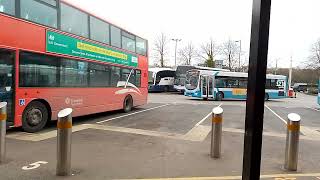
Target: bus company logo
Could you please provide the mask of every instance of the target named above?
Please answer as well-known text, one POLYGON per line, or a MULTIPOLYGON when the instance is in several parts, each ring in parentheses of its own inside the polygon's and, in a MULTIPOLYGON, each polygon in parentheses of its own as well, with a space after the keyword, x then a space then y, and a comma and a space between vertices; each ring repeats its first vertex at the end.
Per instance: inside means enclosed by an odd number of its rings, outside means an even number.
POLYGON ((48 39, 52 41, 56 40, 55 39, 55 36, 53 35, 49 35, 48 39))
POLYGON ((67 104, 70 104, 70 100, 71 102, 70 98, 67 97, 65 100, 66 105, 67 104))
POLYGON ((81 99, 72 99, 68 97, 65 99, 65 103, 68 105, 74 106, 83 105, 83 99, 79 98, 81 99))

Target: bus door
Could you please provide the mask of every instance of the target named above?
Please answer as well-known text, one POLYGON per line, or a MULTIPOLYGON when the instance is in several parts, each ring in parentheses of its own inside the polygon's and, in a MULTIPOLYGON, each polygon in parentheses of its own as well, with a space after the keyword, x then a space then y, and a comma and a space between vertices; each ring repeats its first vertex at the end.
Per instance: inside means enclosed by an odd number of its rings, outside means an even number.
POLYGON ((201 93, 203 98, 213 98, 213 77, 209 76, 201 76, 201 93))
POLYGON ((0 102, 6 102, 8 103, 7 108, 7 125, 12 126, 14 121, 13 111, 14 109, 14 78, 13 74, 14 74, 13 68, 15 56, 15 51, 8 50, 0 48, 0 102))

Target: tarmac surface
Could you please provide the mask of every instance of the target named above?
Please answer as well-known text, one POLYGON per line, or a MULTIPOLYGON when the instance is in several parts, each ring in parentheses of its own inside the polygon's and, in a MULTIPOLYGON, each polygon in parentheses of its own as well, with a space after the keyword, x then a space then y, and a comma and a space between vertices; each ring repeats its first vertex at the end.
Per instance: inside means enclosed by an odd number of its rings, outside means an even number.
MULTIPOLYGON (((10 129, 7 134, 7 161, 0 165, 0 180, 33 179, 149 179, 241 179, 245 115, 245 101, 205 101, 193 99, 174 93, 154 93, 149 95, 149 104, 139 107, 128 113, 123 113, 119 111, 102 113, 73 119, 72 150, 72 176, 66 177, 56 177, 56 138, 55 121, 41 132, 32 134, 23 132, 19 129, 10 129), (212 108, 219 105, 224 109, 223 120, 222 155, 221 159, 212 159, 209 154, 210 150, 211 114, 212 108)), ((261 179, 288 180, 315 180, 320 179, 320 107, 316 103, 316 97, 301 94, 295 99, 287 99, 273 100, 266 102, 265 107, 263 145, 262 150, 261 179), (298 172, 287 171, 283 169, 286 134, 286 115, 293 112, 300 114, 302 119, 301 124, 298 172)))

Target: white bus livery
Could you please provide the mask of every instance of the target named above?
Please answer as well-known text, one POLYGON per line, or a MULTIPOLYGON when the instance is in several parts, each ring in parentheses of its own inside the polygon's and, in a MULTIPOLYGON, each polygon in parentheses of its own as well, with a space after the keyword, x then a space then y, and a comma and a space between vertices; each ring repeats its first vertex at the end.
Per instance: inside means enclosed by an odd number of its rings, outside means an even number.
POLYGON ((148 87, 148 91, 151 92, 166 92, 175 90, 173 88, 174 83, 175 71, 169 68, 149 68, 148 87))
MULTIPOLYGON (((196 70, 191 70, 187 72, 187 76, 185 90, 185 96, 193 97, 197 98, 206 99, 212 99, 220 101, 224 99, 246 99, 247 91, 248 74, 240 72, 220 72, 216 71, 196 70)), ((287 97, 288 88, 287 77, 280 75, 275 75, 267 74, 265 98, 265 100, 283 98, 287 97)))
POLYGON ((181 66, 177 66, 176 70, 176 74, 174 84, 174 88, 175 90, 180 92, 184 92, 185 88, 185 83, 187 71, 194 69, 202 70, 215 71, 230 71, 226 69, 215 68, 205 67, 200 66, 184 65, 179 65, 181 66))

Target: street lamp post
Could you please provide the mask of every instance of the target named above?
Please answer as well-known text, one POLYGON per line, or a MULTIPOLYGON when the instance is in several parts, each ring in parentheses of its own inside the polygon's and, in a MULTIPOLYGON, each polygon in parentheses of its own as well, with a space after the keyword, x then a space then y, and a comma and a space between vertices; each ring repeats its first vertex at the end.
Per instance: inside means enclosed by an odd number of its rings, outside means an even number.
POLYGON ((181 39, 172 39, 170 40, 175 41, 175 68, 177 65, 176 61, 177 51, 177 45, 180 40, 181 42, 181 39))
POLYGON ((240 71, 241 63, 241 43, 242 45, 241 40, 238 40, 238 41, 234 41, 238 43, 239 41, 240 46, 239 53, 239 69, 240 71))

